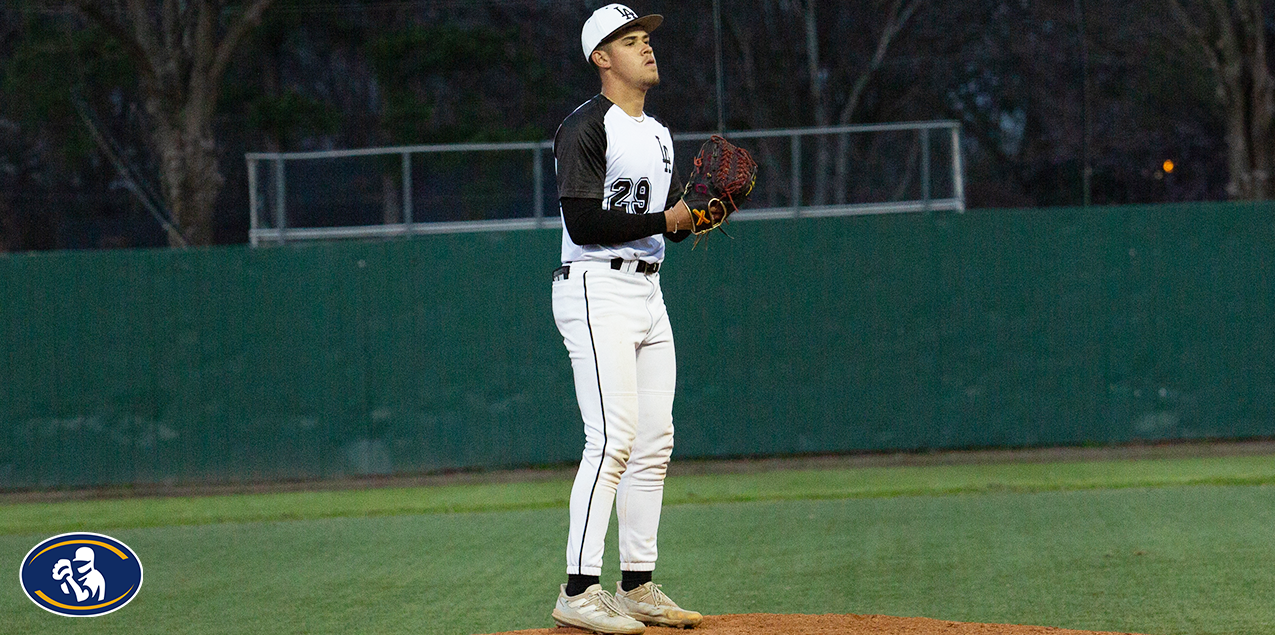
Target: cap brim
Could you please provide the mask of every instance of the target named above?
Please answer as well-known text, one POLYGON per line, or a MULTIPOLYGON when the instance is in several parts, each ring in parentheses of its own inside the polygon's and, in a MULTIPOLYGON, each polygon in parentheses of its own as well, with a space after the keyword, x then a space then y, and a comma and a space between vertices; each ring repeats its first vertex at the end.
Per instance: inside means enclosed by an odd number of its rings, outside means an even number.
POLYGON ((619 34, 636 29, 640 29, 644 30, 648 33, 652 32, 662 24, 663 18, 662 14, 652 14, 634 19, 620 26, 600 40, 597 46, 601 46, 608 43, 617 37, 619 34))

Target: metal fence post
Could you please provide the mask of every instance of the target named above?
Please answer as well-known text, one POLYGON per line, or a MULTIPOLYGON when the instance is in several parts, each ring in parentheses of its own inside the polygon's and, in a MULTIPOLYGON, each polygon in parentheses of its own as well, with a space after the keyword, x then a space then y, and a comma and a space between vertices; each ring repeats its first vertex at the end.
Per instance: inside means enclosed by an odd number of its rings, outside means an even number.
POLYGON ((405 152, 401 154, 402 176, 402 208, 404 229, 409 229, 413 223, 412 190, 412 180, 411 157, 409 153, 405 152))
POLYGON ((276 188, 275 223, 278 234, 278 242, 281 244, 285 242, 286 214, 286 192, 284 162, 282 158, 275 158, 275 182, 276 188))
POLYGON ((791 159, 792 173, 790 186, 792 201, 793 218, 800 216, 801 195, 801 145, 799 133, 793 133, 790 139, 791 159))
POLYGON ((930 154, 929 129, 923 128, 919 130, 921 149, 921 191, 923 203, 923 209, 926 213, 930 211, 931 189, 931 173, 930 154))
POLYGON ((965 204, 963 174, 960 145, 960 132, 959 125, 956 125, 951 128, 951 136, 953 159, 952 163, 954 191, 953 196, 957 201, 958 211, 965 212, 965 204))
POLYGON ((247 162, 249 193, 250 217, 250 245, 254 247, 258 246, 259 240, 257 234, 259 227, 259 205, 257 175, 257 160, 249 158, 247 162))
POLYGON ((537 228, 543 227, 545 214, 544 203, 544 193, 543 180, 544 178, 542 160, 542 150, 538 145, 533 150, 533 208, 537 228))

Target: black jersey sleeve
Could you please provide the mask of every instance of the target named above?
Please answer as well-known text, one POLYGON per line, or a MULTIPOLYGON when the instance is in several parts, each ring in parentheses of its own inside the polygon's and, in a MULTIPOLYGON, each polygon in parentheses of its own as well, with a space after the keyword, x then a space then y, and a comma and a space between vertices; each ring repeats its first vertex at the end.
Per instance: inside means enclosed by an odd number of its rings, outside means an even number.
POLYGON ((617 210, 609 210, 603 209, 601 198, 564 198, 560 199, 564 223, 571 240, 578 245, 596 244, 601 245, 618 244, 662 233, 666 228, 666 219, 663 213, 633 214, 617 210))
POLYGON ((682 197, 684 188, 684 184, 677 173, 676 166, 673 166, 673 170, 671 176, 669 191, 665 204, 665 210, 673 207, 682 197))
POLYGON ((581 106, 563 121, 555 135, 554 144, 558 193, 560 198, 603 198, 606 170, 607 137, 604 124, 605 112, 611 103, 600 95, 581 106))
MULTIPOLYGON (((673 165, 669 190, 665 205, 665 210, 670 209, 676 205, 681 199, 685 187, 677 172, 676 165, 673 165)), ((689 230, 683 230, 675 232, 664 232, 665 239, 675 243, 683 241, 693 233, 689 230)))

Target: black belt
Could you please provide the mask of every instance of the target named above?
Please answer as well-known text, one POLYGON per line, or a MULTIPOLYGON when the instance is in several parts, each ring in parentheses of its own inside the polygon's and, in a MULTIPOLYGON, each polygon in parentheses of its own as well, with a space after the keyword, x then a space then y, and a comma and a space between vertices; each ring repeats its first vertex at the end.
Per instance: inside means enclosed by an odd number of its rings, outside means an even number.
MULTIPOLYGON (((638 260, 634 269, 636 273, 648 275, 657 273, 660 267, 660 263, 656 262, 654 263, 638 260)), ((553 281, 564 280, 569 278, 570 265, 563 265, 553 271, 553 281)), ((625 262, 623 258, 615 258, 610 261, 611 270, 620 270, 623 266, 625 262)))
MULTIPOLYGON (((654 263, 638 260, 636 263, 635 272, 641 274, 653 274, 657 272, 660 267, 660 263, 654 263)), ((614 270, 620 270, 625 262, 622 258, 615 258, 610 261, 611 268, 614 270)))

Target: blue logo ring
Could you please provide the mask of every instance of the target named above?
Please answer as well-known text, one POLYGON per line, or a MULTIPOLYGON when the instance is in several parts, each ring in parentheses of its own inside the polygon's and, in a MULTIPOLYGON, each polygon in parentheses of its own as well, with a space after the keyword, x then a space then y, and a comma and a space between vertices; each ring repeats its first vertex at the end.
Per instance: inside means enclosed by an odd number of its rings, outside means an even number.
POLYGON ((87 532, 59 534, 45 540, 31 549, 24 558, 19 573, 21 585, 28 598, 38 606, 50 612, 63 616, 84 617, 104 615, 123 608, 136 596, 142 584, 143 572, 141 563, 135 552, 121 541, 106 535, 87 532))

